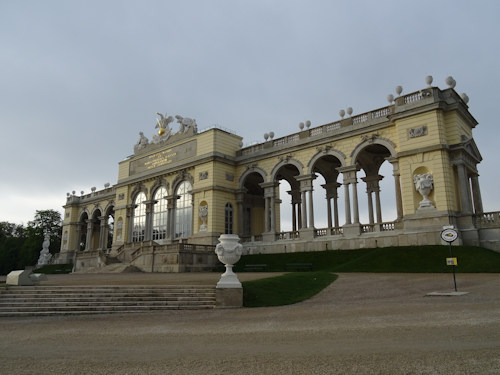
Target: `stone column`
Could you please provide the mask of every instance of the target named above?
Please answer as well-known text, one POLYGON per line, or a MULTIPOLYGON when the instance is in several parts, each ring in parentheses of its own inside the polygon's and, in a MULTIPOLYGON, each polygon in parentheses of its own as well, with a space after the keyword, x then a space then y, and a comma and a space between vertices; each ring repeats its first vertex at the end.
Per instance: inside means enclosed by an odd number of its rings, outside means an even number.
POLYGON ((354 181, 350 184, 352 185, 353 201, 353 223, 355 224, 359 224, 359 207, 358 200, 357 187, 357 183, 356 172, 354 172, 354 181))
POLYGON ((471 177, 472 192, 473 196, 474 208, 476 214, 480 214, 483 213, 483 208, 481 195, 479 183, 479 176, 480 175, 476 174, 471 177))
POLYGON ((357 177, 356 175, 360 168, 356 165, 349 166, 336 168, 337 171, 343 174, 343 181, 345 192, 346 219, 346 225, 354 224, 359 225, 359 211, 357 189, 357 177), (351 215, 349 193, 349 185, 352 185, 352 208, 353 220, 351 224, 351 215))
POLYGON ((153 215, 153 208, 156 201, 152 200, 144 201, 144 202, 146 206, 145 231, 145 235, 144 240, 149 242, 152 238, 153 215))
POLYGON ((372 191, 369 189, 367 189, 368 207, 369 224, 374 224, 374 219, 373 206, 372 195, 372 191))
POLYGON ((367 176, 361 179, 366 183, 367 188, 366 192, 367 192, 368 199, 369 221, 370 225, 375 223, 374 217, 373 202, 373 195, 375 195, 376 217, 376 223, 381 223, 382 221, 381 205, 380 198, 380 181, 384 177, 380 175, 375 175, 373 176, 367 176))
POLYGON ((402 220, 403 216, 403 209, 402 200, 401 187, 400 178, 399 163, 397 159, 395 158, 387 158, 386 160, 390 162, 393 166, 393 173, 395 185, 396 206, 397 212, 397 219, 398 221, 402 220))
POLYGON ((106 242, 108 230, 107 221, 107 216, 102 216, 98 218, 100 221, 100 232, 98 250, 104 251, 106 248, 107 244, 106 242))
POLYGON ((287 192, 291 195, 292 213, 292 231, 296 231, 301 227, 300 218, 301 220, 300 209, 301 200, 300 195, 300 190, 295 189, 291 189, 293 190, 287 192))
POLYGON ((133 232, 133 218, 134 218, 133 214, 136 207, 136 205, 132 204, 128 205, 127 206, 127 212, 126 214, 128 222, 128 233, 127 238, 128 236, 127 242, 132 242, 133 232))
POLYGON ((306 191, 301 191, 301 229, 303 228, 307 228, 307 210, 306 195, 306 191))
POLYGON ((339 223, 338 206, 338 197, 337 188, 341 186, 341 184, 337 184, 337 186, 335 190, 335 194, 333 197, 333 203, 334 221, 334 227, 337 228, 339 227, 339 223))
POLYGON ((376 222, 380 224, 381 222, 382 224, 382 213, 381 208, 380 193, 380 189, 379 185, 378 185, 375 191, 376 210, 377 220, 376 222))
POLYGON ((171 242, 174 238, 175 229, 174 225, 175 203, 175 195, 171 195, 164 198, 167 200, 167 231, 166 238, 171 240, 171 242))
POLYGON ((344 187, 344 191, 345 209, 345 217, 346 223, 344 224, 351 224, 351 214, 350 203, 349 182, 345 182, 343 183, 344 187))
POLYGON ((82 224, 83 223, 79 222, 76 229, 76 245, 75 249, 78 251, 82 250, 81 249, 80 245, 81 241, 82 233, 82 224))
POLYGON ((308 206, 309 210, 309 228, 314 228, 314 218, 313 199, 313 190, 312 185, 309 191, 308 190, 309 204, 308 206))
POLYGON ((328 227, 330 228, 334 227, 338 227, 338 205, 337 198, 338 200, 337 189, 342 185, 336 182, 334 183, 328 183, 321 186, 326 190, 327 209, 327 213, 328 227), (332 210, 332 199, 333 201, 333 213, 332 210))
POLYGON ((454 163, 457 168, 459 181, 460 195, 462 212, 466 214, 472 213, 470 194, 469 183, 467 174, 466 167, 463 161, 458 162, 454 163))
POLYGON ((276 202, 275 197, 275 188, 278 183, 273 182, 261 183, 260 186, 264 189, 265 207, 265 232, 275 233, 276 229, 276 211, 275 206, 276 202))
POLYGON ((237 214, 238 232, 240 237, 244 237, 244 210, 243 206, 245 193, 246 193, 246 189, 242 189, 237 191, 236 197, 237 209, 237 214))
POLYGON ((295 231, 299 230, 302 226, 301 219, 302 219, 301 210, 301 193, 299 189, 293 189, 288 193, 291 195, 292 199, 293 215, 294 215, 293 222, 293 230, 295 231))
POLYGON ((300 190, 302 194, 302 225, 301 229, 310 229, 314 228, 314 221, 313 196, 313 181, 316 177, 313 173, 308 175, 301 175, 296 177, 296 179, 300 184, 300 190), (309 215, 309 224, 308 226, 307 215, 309 215), (306 203, 306 199, 308 199, 308 204, 306 203))
POLYGON ((94 220, 93 219, 89 219, 86 221, 87 225, 86 242, 85 251, 89 251, 92 250, 93 229, 94 220))

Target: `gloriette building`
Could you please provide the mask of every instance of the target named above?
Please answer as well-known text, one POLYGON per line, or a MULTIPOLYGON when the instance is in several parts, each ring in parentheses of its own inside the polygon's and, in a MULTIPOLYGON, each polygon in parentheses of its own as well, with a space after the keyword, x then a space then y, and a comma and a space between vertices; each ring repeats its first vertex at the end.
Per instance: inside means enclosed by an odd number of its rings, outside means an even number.
POLYGON ((119 163, 118 182, 101 190, 92 189, 90 194, 68 194, 65 208, 62 245, 56 261, 60 263, 74 262, 76 271, 117 262, 127 263, 149 272, 180 272, 212 269, 217 261, 214 250, 219 234, 234 233, 240 236, 246 253, 290 252, 371 247, 441 244, 440 233, 444 226, 453 225, 459 232, 458 243, 500 249, 499 213, 483 212, 477 166, 482 159, 472 135, 477 122, 469 112, 467 95, 455 93, 453 79, 448 79, 449 89, 432 86, 432 77, 427 77, 428 87, 409 94, 388 98, 391 105, 354 116, 352 110, 342 111, 340 120, 315 127, 302 123, 299 132, 279 138, 267 133, 263 143, 242 147, 242 137, 215 127, 200 132, 194 119, 158 114, 155 133, 150 140, 141 132, 132 155, 119 163), (328 226, 319 228, 315 225, 314 195, 319 194, 325 199, 328 226), (394 191, 392 202, 381 204, 379 183, 383 178, 393 180, 394 191), (281 231, 283 205, 290 205, 291 231, 281 231), (360 220, 360 194, 366 194, 367 214, 366 223, 360 220), (388 208, 397 213, 394 221, 383 221, 383 211, 388 208), (280 196, 279 183, 285 179, 291 188, 285 196, 280 196), (391 175, 382 176, 379 171, 384 163, 390 164, 391 175), (320 175, 325 183, 313 189, 313 181, 320 175))

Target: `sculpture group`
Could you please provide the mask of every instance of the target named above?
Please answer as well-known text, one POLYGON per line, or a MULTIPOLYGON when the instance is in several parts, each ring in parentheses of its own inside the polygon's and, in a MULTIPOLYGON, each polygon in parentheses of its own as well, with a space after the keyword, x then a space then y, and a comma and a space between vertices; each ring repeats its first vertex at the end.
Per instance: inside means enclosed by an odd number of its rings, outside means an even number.
POLYGON ((143 132, 139 132, 139 139, 134 148, 134 152, 136 153, 151 144, 158 144, 163 143, 170 139, 170 136, 186 134, 191 130, 191 134, 197 134, 197 124, 195 119, 179 116, 181 115, 175 115, 179 127, 177 132, 172 132, 172 129, 170 125, 174 120, 173 116, 167 116, 167 113, 164 114, 157 112, 158 117, 156 120, 156 124, 155 129, 158 129, 158 134, 153 134, 151 142, 145 137, 143 132))

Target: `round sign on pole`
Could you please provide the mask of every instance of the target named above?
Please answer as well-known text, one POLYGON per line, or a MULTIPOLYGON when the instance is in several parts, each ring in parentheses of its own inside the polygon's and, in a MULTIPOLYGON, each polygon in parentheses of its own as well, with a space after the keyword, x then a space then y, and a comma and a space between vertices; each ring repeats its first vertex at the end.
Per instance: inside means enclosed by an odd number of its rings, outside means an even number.
POLYGON ((441 233, 441 237, 445 242, 449 242, 450 243, 454 241, 458 238, 458 234, 456 230, 455 229, 447 228, 448 229, 444 229, 441 233))

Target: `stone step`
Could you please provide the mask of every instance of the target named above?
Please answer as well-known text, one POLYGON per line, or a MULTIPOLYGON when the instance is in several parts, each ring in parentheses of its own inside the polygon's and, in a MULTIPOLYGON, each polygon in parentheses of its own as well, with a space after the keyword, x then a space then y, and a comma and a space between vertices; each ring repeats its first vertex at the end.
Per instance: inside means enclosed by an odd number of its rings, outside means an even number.
POLYGON ((50 286, 12 287, 0 290, 0 316, 36 316, 70 314, 123 313, 130 312, 153 311, 179 309, 207 309, 214 308, 216 299, 214 286, 189 286, 62 286, 58 287, 50 286))

